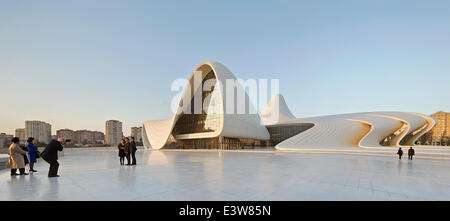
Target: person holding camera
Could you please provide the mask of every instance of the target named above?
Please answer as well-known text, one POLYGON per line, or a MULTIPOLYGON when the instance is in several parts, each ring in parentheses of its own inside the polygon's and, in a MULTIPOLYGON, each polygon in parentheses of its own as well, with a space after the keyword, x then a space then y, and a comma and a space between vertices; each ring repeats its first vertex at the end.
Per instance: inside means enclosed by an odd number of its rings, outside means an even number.
POLYGON ((41 158, 45 160, 46 162, 50 164, 49 170, 48 177, 59 177, 58 172, 59 165, 58 160, 58 151, 63 151, 63 146, 67 142, 63 140, 65 139, 59 138, 57 139, 59 140, 53 140, 49 143, 41 154, 41 158))

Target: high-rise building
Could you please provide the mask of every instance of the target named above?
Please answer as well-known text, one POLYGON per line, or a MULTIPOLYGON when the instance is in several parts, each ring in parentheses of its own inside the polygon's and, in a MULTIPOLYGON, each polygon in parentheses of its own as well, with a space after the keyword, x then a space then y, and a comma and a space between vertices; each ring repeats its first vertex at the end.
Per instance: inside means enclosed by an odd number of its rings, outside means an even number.
POLYGON ((32 137, 36 139, 37 141, 45 143, 49 143, 51 140, 52 135, 51 134, 51 125, 45 122, 39 121, 25 121, 25 133, 26 137, 32 137))
POLYGON ((434 118, 438 121, 434 128, 431 130, 430 134, 431 138, 431 142, 434 144, 441 144, 441 142, 444 142, 450 138, 450 113, 442 112, 444 111, 440 111, 430 116, 434 118))
POLYGON ((121 122, 117 120, 107 120, 105 124, 105 143, 111 145, 119 144, 123 136, 122 126, 122 122, 121 122))
POLYGON ((11 141, 13 137, 13 135, 9 135, 4 133, 1 133, 0 136, 0 147, 8 147, 11 143, 11 141))
POLYGON ((27 139, 25 132, 25 128, 19 128, 15 130, 15 137, 17 137, 22 141, 27 139))
POLYGON ((134 137, 136 142, 142 142, 142 127, 132 127, 131 130, 131 136, 134 137))

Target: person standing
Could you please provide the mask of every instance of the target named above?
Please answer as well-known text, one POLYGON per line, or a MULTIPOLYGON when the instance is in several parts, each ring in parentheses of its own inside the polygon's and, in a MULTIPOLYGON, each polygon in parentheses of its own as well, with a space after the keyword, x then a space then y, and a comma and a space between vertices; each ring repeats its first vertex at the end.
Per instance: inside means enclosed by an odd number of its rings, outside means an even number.
POLYGON ((132 165, 136 165, 137 164, 135 154, 137 150, 136 144, 134 140, 134 137, 133 136, 129 137, 131 138, 130 141, 130 148, 132 161, 132 165))
POLYGON ((58 160, 58 151, 63 151, 63 146, 65 143, 62 138, 58 138, 58 140, 53 140, 49 143, 41 154, 41 158, 43 159, 50 164, 49 170, 48 177, 59 177, 58 172, 59 165, 58 160))
POLYGON ((11 176, 20 175, 28 175, 28 173, 25 173, 25 165, 24 156, 26 156, 27 152, 21 149, 19 145, 20 139, 17 137, 12 138, 12 143, 9 148, 9 152, 10 158, 8 162, 9 166, 11 169, 11 176), (17 174, 17 169, 19 169, 20 173, 21 174, 17 174))
POLYGON ((411 146, 410 149, 408 151, 408 159, 411 160, 413 159, 413 155, 415 155, 415 151, 411 146))
POLYGON ((36 160, 38 152, 37 148, 34 144, 34 139, 33 137, 29 137, 27 141, 28 154, 29 162, 29 171, 32 172, 36 172, 38 171, 34 170, 34 163, 36 163, 36 160))
POLYGON ((118 155, 120 159, 120 165, 124 165, 125 156, 126 156, 124 149, 125 145, 125 141, 126 140, 122 139, 120 144, 118 146, 119 151, 118 155))
POLYGON ((126 166, 127 165, 131 165, 130 157, 131 151, 129 139, 127 137, 125 138, 124 151, 126 156, 127 162, 126 166))
POLYGON ((403 152, 401 148, 399 148, 397 153, 399 156, 399 158, 400 160, 403 154, 403 152))

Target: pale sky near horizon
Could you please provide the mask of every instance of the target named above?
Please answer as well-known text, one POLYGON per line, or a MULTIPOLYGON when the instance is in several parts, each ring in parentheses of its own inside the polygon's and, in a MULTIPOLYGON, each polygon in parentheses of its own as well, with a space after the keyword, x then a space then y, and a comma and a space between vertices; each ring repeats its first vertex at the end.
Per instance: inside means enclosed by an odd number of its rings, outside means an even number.
POLYGON ((105 120, 118 119, 124 123, 124 134, 129 135, 131 126, 138 126, 147 120, 171 117, 170 102, 176 92, 170 90, 171 82, 178 78, 187 78, 198 64, 210 60, 221 62, 239 78, 276 78, 280 80, 280 89, 293 113, 298 117, 304 117, 355 112, 391 110, 431 114, 440 110, 450 112, 450 1, 265 1, 119 1, 108 0, 88 1, 84 0, 56 1, 0 1, 0 75, 1 79, 0 132, 14 134, 15 128, 24 128, 24 120, 41 120, 52 124, 53 135, 60 128, 99 130, 105 132, 105 120))

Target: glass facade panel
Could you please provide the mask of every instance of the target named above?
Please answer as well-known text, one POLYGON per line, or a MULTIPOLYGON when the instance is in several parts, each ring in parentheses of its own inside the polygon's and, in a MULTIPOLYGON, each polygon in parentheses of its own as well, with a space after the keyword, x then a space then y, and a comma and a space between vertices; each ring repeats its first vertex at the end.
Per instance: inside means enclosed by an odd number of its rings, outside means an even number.
POLYGON ((261 147, 265 147, 268 146, 268 141, 254 139, 248 138, 232 138, 224 137, 221 149, 253 149, 261 147))
POLYGON ((172 142, 167 148, 188 149, 222 149, 226 150, 241 149, 253 149, 270 146, 274 146, 287 139, 291 137, 301 133, 313 127, 315 125, 311 123, 305 123, 303 124, 291 125, 275 126, 271 126, 267 128, 270 134, 270 140, 267 141, 248 138, 232 138, 228 137, 218 138, 219 137, 213 138, 189 139, 180 139, 172 142))
POLYGON ((270 142, 271 146, 275 146, 281 142, 289 138, 307 130, 313 127, 315 125, 311 123, 305 123, 303 124, 292 125, 276 126, 271 126, 267 128, 270 134, 270 142))
POLYGON ((218 140, 219 142, 219 138, 215 137, 217 138, 212 138, 194 139, 178 140, 177 143, 179 149, 218 149, 219 145, 218 140))
POLYGON ((241 149, 255 149, 261 147, 265 147, 268 145, 268 141, 252 139, 248 138, 233 138, 223 137, 221 140, 218 136, 214 138, 190 139, 177 140, 177 141, 170 144, 165 148, 184 149, 222 149, 226 150, 241 149), (222 142, 219 141, 222 140, 222 142))
POLYGON ((202 86, 194 93, 198 96, 201 92, 202 100, 202 114, 194 114, 194 96, 191 100, 191 102, 188 108, 190 108, 192 114, 182 114, 178 120, 174 128, 173 133, 174 136, 181 134, 189 134, 196 133, 213 132, 219 129, 223 115, 222 103, 220 100, 220 95, 219 90, 215 90, 216 85, 215 76, 212 70, 203 78, 202 83, 203 86, 207 80, 211 85, 211 91, 203 91, 202 86))

